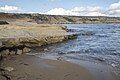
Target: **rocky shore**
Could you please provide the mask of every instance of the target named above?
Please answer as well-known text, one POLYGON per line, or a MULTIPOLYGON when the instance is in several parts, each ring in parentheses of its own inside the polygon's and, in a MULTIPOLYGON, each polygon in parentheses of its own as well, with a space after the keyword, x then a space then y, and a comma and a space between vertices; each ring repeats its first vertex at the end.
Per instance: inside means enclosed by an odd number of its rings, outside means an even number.
MULTIPOLYGON (((65 41, 65 40, 77 38, 77 35, 75 34, 68 34, 67 32, 72 30, 69 30, 65 27, 63 25, 57 24, 40 24, 33 22, 28 22, 28 20, 27 19, 23 20, 24 19, 21 20, 7 21, 0 22, 2 23, 0 26, 0 80, 101 80, 104 76, 104 80, 119 80, 119 78, 113 75, 114 76, 108 76, 108 78, 106 78, 107 73, 105 71, 104 75, 103 73, 108 67, 104 69, 104 66, 100 64, 100 68, 99 65, 97 64, 94 64, 90 66, 89 67, 90 61, 88 65, 88 63, 83 62, 84 64, 81 63, 80 65, 76 64, 57 58, 57 60, 44 59, 39 57, 32 56, 24 54, 22 53, 27 53, 36 47, 40 47, 41 46, 59 42, 65 41), (97 65, 99 66, 97 67, 96 67, 97 65), (97 71, 97 75, 96 73, 97 71)), ((79 34, 82 35, 88 35, 86 36, 93 35, 93 34, 88 33, 86 34, 79 34)), ((44 50, 44 51, 48 51, 46 47, 44 50)))
MULTIPOLYGON (((64 41, 65 40, 77 38, 77 36, 76 34, 72 34, 72 35, 67 34, 67 30, 63 25, 47 24, 39 24, 30 22, 26 22, 23 20, 19 20, 12 22, 0 21, 0 79, 3 80, 18 80, 18 78, 17 77, 11 78, 6 74, 7 71, 5 70, 9 70, 10 71, 14 69, 12 67, 4 68, 3 67, 7 64, 3 64, 9 61, 3 60, 9 57, 10 56, 18 55, 29 52, 34 47, 39 47, 41 46, 50 44, 64 41)), ((22 79, 21 77, 22 80, 26 80, 29 77, 25 77, 26 79, 22 79)), ((14 66, 16 65, 14 64, 13 64, 14 66)), ((20 77, 19 74, 18 77, 20 77)), ((21 56, 20 59, 22 58, 21 56)), ((17 61, 16 59, 15 62, 17 61)), ((30 79, 32 80, 32 78, 30 79)), ((27 56, 26 57, 27 59, 27 56)), ((17 76, 17 73, 16 74, 17 76)))
POLYGON ((61 42, 68 39, 73 39, 77 37, 77 35, 73 34, 74 35, 70 35, 58 36, 54 36, 46 37, 42 38, 42 39, 38 37, 39 38, 35 37, 37 38, 12 38, 0 39, 1 43, 0 49, 0 53, 3 55, 15 54, 19 54, 17 55, 25 53, 30 51, 30 48, 35 47, 37 47, 53 43, 61 42))
POLYGON ((74 34, 71 35, 67 34, 66 28, 64 26, 60 25, 50 25, 46 24, 48 25, 42 24, 42 25, 40 24, 25 22, 20 21, 22 22, 15 21, 17 22, 11 23, 8 25, 0 25, 0 53, 3 55, 18 54, 22 54, 30 51, 30 48, 40 46, 49 44, 59 42, 61 42, 68 39, 76 38, 78 36, 74 34))

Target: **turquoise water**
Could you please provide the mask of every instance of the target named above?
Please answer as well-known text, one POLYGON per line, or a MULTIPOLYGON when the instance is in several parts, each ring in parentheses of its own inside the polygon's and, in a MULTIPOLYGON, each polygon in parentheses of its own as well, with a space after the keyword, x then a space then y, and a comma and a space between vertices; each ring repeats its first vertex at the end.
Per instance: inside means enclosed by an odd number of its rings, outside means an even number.
POLYGON ((48 51, 34 52, 34 55, 42 57, 53 58, 59 59, 57 58, 64 59, 69 59, 80 60, 93 62, 97 62, 105 64, 110 65, 113 67, 119 68, 120 70, 120 24, 113 23, 111 24, 65 24, 65 27, 66 25, 68 29, 71 29, 71 33, 70 31, 69 34, 77 34, 79 35, 77 39, 74 39, 62 42, 63 43, 58 43, 50 45, 47 46, 48 51))

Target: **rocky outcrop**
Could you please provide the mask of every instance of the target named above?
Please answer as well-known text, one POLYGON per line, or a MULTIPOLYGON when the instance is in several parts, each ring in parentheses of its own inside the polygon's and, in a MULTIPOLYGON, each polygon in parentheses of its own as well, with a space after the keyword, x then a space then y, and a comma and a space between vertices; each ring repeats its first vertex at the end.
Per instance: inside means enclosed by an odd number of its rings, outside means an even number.
MULTIPOLYGON (((26 14, 12 14, 0 13, 0 20, 7 20, 10 23, 7 25, 0 25, 0 54, 5 55, 14 55, 14 54, 18 55, 29 52, 31 48, 40 46, 45 45, 47 45, 53 43, 61 42, 65 40, 72 39, 77 37, 78 36, 74 34, 70 35, 67 34, 68 29, 62 25, 59 24, 36 24, 41 22, 44 23, 53 23, 48 19, 51 19, 52 21, 53 17, 54 17, 55 22, 53 21, 55 23, 56 23, 57 19, 60 23, 61 21, 65 21, 64 19, 66 19, 70 21, 73 21, 70 19, 66 18, 62 19, 61 16, 51 16, 42 15, 26 14), (28 20, 32 20, 32 22, 28 22, 28 20), (36 22, 38 23, 35 23, 36 22)), ((2 21, 3 24, 4 21, 2 21)))
POLYGON ((65 40, 77 38, 77 35, 76 34, 72 34, 72 35, 57 36, 51 36, 43 38, 38 38, 40 37, 36 38, 38 37, 34 38, 10 38, 0 39, 0 46, 1 44, 0 49, 0 54, 5 55, 13 55, 14 54, 18 55, 29 52, 32 47, 36 47, 49 44, 54 43, 61 42, 65 40))

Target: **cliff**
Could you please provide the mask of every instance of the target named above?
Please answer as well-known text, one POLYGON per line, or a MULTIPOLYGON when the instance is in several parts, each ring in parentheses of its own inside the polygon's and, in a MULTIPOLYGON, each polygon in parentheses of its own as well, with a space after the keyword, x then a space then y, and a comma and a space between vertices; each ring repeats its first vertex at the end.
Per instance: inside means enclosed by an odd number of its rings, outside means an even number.
POLYGON ((18 19, 23 20, 25 20, 29 22, 35 22, 41 24, 46 23, 51 24, 49 23, 54 24, 67 24, 65 23, 71 24, 69 23, 73 24, 77 23, 81 24, 88 23, 120 23, 120 17, 114 17, 100 16, 67 16, 55 15, 51 15, 37 14, 22 14, 8 13, 0 13, 0 20, 3 20, 14 21, 18 19))

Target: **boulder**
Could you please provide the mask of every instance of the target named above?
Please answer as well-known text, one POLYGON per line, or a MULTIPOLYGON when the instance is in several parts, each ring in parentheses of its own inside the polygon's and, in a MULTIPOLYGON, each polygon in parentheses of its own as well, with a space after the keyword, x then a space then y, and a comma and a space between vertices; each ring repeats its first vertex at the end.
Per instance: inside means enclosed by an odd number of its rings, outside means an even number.
POLYGON ((5 70, 10 72, 14 70, 14 68, 12 67, 6 67, 5 70))
POLYGON ((31 49, 26 47, 24 48, 23 49, 23 53, 26 53, 31 51, 31 49))
POLYGON ((44 51, 48 51, 48 48, 45 48, 44 51))
POLYGON ((2 53, 3 57, 5 55, 9 55, 9 50, 7 49, 0 52, 1 55, 2 53))
POLYGON ((78 34, 70 34, 72 35, 68 35, 68 39, 76 39, 78 36, 78 34))
POLYGON ((18 49, 17 50, 16 54, 19 55, 23 53, 23 51, 18 49))

